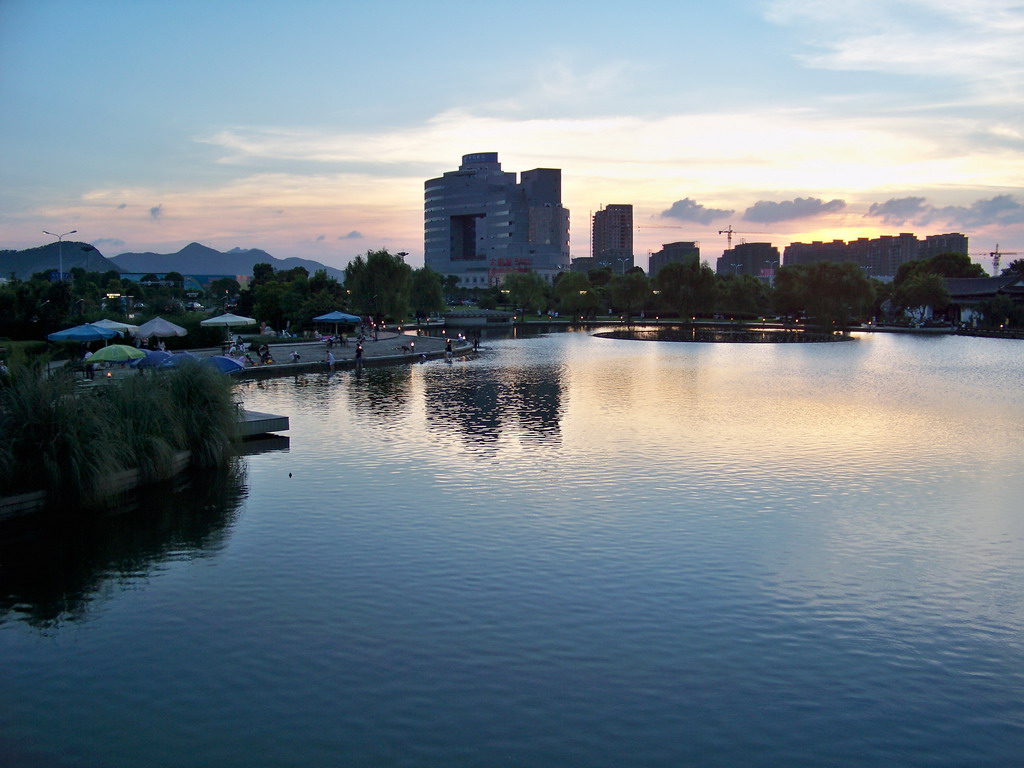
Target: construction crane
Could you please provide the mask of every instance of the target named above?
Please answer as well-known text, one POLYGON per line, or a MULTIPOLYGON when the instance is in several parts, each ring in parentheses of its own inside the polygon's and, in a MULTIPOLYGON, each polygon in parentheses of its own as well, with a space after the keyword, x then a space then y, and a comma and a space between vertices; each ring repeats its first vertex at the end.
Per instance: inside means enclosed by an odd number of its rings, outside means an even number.
POLYGON ((773 233, 761 232, 744 232, 733 230, 731 223, 727 229, 719 230, 718 234, 727 234, 727 250, 731 250, 732 236, 734 234, 771 234, 773 233))
POLYGON ((1001 252, 999 249, 999 245, 997 244, 994 251, 989 254, 992 260, 993 276, 999 276, 1000 265, 1001 257, 1005 255, 1010 256, 1017 256, 1022 254, 1015 252, 1001 252))
POLYGON ((1018 252, 1006 252, 1000 251, 1000 247, 997 243, 995 250, 988 252, 978 252, 969 254, 973 256, 987 256, 991 259, 993 276, 999 276, 1000 272, 1001 256, 1017 256, 1022 254, 1018 252))

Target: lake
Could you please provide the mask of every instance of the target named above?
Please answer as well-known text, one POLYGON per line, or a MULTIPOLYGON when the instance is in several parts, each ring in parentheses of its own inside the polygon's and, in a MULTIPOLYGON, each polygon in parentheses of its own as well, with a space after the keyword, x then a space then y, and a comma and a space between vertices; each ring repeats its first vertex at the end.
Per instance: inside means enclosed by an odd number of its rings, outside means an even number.
POLYGON ((700 344, 618 340, 571 332, 486 340, 474 359, 244 382, 239 392, 247 408, 290 416, 290 437, 256 444, 227 471, 194 475, 142 495, 81 530, 8 535, 0 549, 0 765, 63 766, 810 766, 1010 766, 1024 763, 1024 344, 990 339, 865 334, 842 344, 700 344))

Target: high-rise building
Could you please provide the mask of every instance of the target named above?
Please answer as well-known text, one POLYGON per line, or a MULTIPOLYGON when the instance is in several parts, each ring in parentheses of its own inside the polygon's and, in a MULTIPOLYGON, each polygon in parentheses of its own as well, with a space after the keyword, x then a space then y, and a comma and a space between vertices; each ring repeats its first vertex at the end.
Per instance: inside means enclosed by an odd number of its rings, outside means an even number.
POLYGON ((508 273, 534 271, 551 282, 560 271, 569 269, 569 211, 561 205, 561 170, 540 168, 523 172, 519 183, 514 172, 502 172, 496 151, 464 155, 459 169, 425 182, 424 227, 425 265, 443 275, 456 275, 463 287, 484 287, 501 283, 508 273))
POLYGON ((664 267, 671 263, 680 263, 698 266, 700 262, 700 250, 697 242, 676 242, 663 245, 661 250, 650 255, 648 273, 651 278, 655 277, 664 267))
POLYGON ((717 259, 716 273, 720 275, 749 275, 763 280, 770 283, 773 279, 775 270, 780 265, 780 256, 778 248, 768 243, 743 243, 735 246, 731 249, 724 251, 722 256, 717 259))
POLYGON ((968 253, 968 238, 963 234, 955 233, 927 236, 922 242, 913 233, 902 233, 896 236, 887 235, 872 239, 862 238, 848 242, 837 240, 829 242, 793 243, 786 247, 784 254, 784 264, 788 266, 826 261, 855 263, 863 269, 869 277, 888 281, 892 279, 901 265, 909 261, 924 259, 943 253, 968 253))
POLYGON ((610 266, 616 274, 623 274, 634 266, 633 242, 633 206, 629 204, 611 204, 594 213, 592 225, 592 257, 599 266, 610 266))

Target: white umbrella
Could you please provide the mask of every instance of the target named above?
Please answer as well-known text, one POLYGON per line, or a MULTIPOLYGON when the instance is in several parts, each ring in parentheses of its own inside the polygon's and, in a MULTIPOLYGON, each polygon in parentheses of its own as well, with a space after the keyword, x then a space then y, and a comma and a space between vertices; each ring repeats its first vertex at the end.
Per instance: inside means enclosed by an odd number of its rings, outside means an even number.
POLYGON ((237 326, 254 325, 258 322, 252 318, 240 316, 230 313, 227 313, 206 319, 199 323, 203 326, 237 326))
POLYGON ((227 313, 206 319, 200 322, 200 326, 222 326, 226 328, 229 336, 231 331, 231 326, 241 326, 254 325, 258 322, 252 318, 237 315, 230 313, 227 313))
POLYGON ((116 331, 122 333, 134 334, 138 328, 138 326, 108 319, 102 319, 91 324, 93 325, 116 331))
POLYGON ((187 330, 159 317, 157 317, 141 325, 135 330, 135 335, 139 337, 160 337, 183 336, 187 335, 187 330))

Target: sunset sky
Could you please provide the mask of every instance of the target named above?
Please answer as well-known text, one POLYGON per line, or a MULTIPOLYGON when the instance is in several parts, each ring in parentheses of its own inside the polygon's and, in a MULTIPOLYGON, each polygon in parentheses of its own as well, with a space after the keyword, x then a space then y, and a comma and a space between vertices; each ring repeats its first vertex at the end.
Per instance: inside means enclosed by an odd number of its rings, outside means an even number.
POLYGON ((369 248, 408 252, 415 267, 423 262, 423 181, 458 167, 462 154, 494 150, 507 172, 554 166, 563 170, 563 202, 572 212, 572 256, 589 256, 589 214, 604 204, 635 205, 637 263, 666 242, 695 239, 712 265, 726 244, 719 231, 731 225, 738 241, 775 243, 885 234, 963 232, 987 269, 991 249, 1024 253, 1024 12, 1020 0, 801 0, 485 2, 259 0, 0 0, 0 248, 26 248, 50 241, 42 232, 74 230, 110 257, 126 251, 172 252, 194 240, 218 249, 261 248, 280 258, 301 256, 339 267, 369 248))

